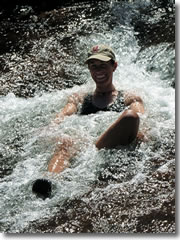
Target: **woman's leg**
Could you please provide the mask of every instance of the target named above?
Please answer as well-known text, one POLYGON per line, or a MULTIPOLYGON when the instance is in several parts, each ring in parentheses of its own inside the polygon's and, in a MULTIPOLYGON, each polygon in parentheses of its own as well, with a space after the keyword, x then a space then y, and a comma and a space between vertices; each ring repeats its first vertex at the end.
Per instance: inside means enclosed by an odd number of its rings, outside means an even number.
MULTIPOLYGON (((54 173, 58 173, 62 172, 65 168, 69 166, 69 162, 72 157, 77 153, 77 149, 75 145, 73 140, 69 138, 61 138, 63 139, 59 139, 59 140, 61 143, 57 145, 57 148, 53 156, 48 165, 48 171, 54 173)), ((52 182, 45 178, 41 178, 43 179, 38 179, 34 181, 32 187, 32 191, 38 196, 44 199, 51 196, 52 182)))
POLYGON ((138 132, 139 126, 139 117, 137 113, 131 110, 125 110, 115 123, 110 126, 99 138, 96 143, 96 147, 99 149, 104 148, 110 149, 115 147, 119 145, 126 145, 132 142, 136 137, 138 132))
POLYGON ((64 138, 66 139, 60 139, 61 144, 58 144, 55 152, 53 156, 48 165, 48 171, 50 172, 59 173, 63 171, 63 170, 69 166, 69 162, 72 157, 77 153, 77 148, 73 140, 69 138, 64 138))
MULTIPOLYGON (((103 148, 107 148, 108 149, 113 148, 119 145, 126 145, 132 142, 136 137, 138 132, 139 126, 139 116, 134 111, 130 110, 125 110, 122 114, 117 121, 108 128, 99 138, 96 143, 96 147, 99 149, 103 148)), ((73 140, 69 138, 64 138, 66 139, 61 139, 54 154, 48 165, 48 171, 58 173, 62 172, 65 168, 69 166, 69 160, 76 154, 78 150, 76 145, 73 140)))

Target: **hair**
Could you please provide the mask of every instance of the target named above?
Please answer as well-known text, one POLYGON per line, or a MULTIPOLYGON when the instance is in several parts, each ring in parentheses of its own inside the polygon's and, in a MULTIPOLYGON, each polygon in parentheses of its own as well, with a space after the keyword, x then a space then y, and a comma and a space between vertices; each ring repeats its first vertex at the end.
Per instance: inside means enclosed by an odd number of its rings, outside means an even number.
MULTIPOLYGON (((113 65, 114 65, 116 61, 112 59, 111 58, 108 62, 112 63, 110 64, 113 65)), ((88 64, 91 59, 87 61, 87 65, 88 64)), ((93 60, 93 59, 92 58, 92 60, 93 60)))
POLYGON ((111 58, 110 62, 113 66, 115 63, 116 62, 112 59, 111 58))

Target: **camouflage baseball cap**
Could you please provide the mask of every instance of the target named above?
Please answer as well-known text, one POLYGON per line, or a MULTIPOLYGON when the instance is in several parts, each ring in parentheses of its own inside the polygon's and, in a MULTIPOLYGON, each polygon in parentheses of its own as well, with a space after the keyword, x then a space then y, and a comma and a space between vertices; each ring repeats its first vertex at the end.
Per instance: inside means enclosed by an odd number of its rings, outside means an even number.
POLYGON ((88 53, 88 57, 85 63, 86 63, 91 59, 95 59, 103 61, 108 61, 112 59, 112 60, 116 61, 116 59, 115 54, 114 54, 112 49, 109 46, 105 45, 95 45, 97 46, 93 46, 88 53))

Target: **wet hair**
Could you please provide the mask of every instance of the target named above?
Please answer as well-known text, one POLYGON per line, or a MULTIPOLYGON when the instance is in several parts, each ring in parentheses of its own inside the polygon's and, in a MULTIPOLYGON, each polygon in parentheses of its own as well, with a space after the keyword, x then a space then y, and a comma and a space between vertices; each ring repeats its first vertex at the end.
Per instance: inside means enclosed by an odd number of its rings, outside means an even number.
POLYGON ((113 66, 115 63, 116 62, 112 59, 111 58, 110 62, 113 66))

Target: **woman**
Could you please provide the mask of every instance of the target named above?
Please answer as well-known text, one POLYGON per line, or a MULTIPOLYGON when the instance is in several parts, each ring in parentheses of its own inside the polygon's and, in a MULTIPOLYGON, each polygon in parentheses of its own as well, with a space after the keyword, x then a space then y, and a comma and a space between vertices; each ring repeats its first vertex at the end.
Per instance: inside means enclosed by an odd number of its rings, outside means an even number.
MULTIPOLYGON (((88 58, 86 62, 91 75, 96 85, 95 92, 91 95, 83 95, 74 94, 69 98, 67 103, 60 113, 56 116, 55 123, 59 123, 63 121, 66 116, 69 116, 75 113, 86 114, 95 113, 100 110, 109 111, 113 111, 122 112, 122 108, 126 109, 120 116, 97 140, 95 144, 98 149, 105 148, 113 148, 119 145, 126 145, 132 142, 136 137, 138 132, 139 126, 139 117, 137 113, 144 113, 144 108, 142 99, 138 96, 128 93, 122 93, 118 92, 113 84, 113 74, 117 67, 117 63, 112 49, 105 45, 98 45, 91 48, 90 52, 88 54, 88 58), (78 112, 78 106, 81 102, 81 108, 78 112)), ((51 172, 61 172, 69 163, 68 159, 72 157, 75 153, 72 151, 73 147, 73 140, 67 139, 62 141, 62 143, 59 148, 55 153, 53 157, 49 163, 48 170, 51 172)))
MULTIPOLYGON (((94 81, 96 86, 93 94, 88 94, 80 95, 77 93, 70 96, 65 106, 57 116, 53 122, 57 124, 61 123, 66 117, 76 113, 80 115, 94 113, 100 111, 115 111, 121 113, 119 117, 97 140, 95 144, 97 149, 108 148, 106 149, 114 148, 119 145, 126 145, 132 142, 137 137, 139 126, 139 118, 138 113, 144 113, 144 108, 142 99, 140 97, 130 93, 121 92, 116 89, 113 83, 113 74, 117 67, 117 64, 114 52, 111 48, 105 45, 97 45, 90 49, 86 63, 90 72, 91 76, 94 81)), ((69 161, 77 152, 73 139, 61 139, 61 144, 58 145, 55 153, 49 163, 48 168, 49 172, 59 173, 69 166, 69 161)))

